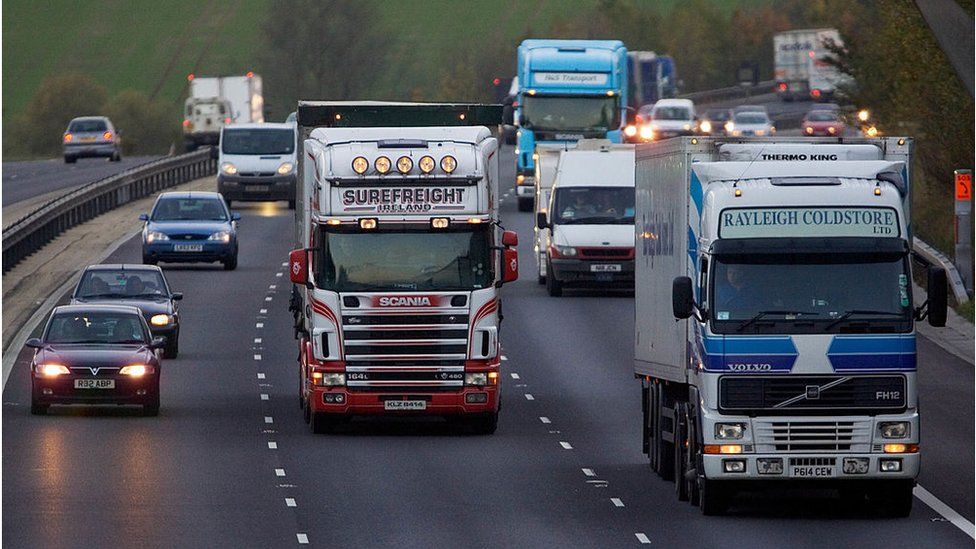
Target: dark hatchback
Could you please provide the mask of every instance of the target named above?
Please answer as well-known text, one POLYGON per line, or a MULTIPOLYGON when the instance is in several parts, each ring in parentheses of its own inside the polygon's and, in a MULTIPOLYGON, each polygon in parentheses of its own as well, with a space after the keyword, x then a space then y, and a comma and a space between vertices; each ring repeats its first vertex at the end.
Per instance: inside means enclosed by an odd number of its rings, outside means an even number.
POLYGON ((26 345, 35 349, 31 364, 31 414, 44 415, 52 404, 96 404, 141 405, 145 416, 158 415, 160 403, 160 362, 154 350, 163 346, 162 338, 153 339, 146 322, 139 310, 134 307, 110 305, 68 305, 55 308, 47 322, 42 337, 29 339, 26 345))
POLYGON ((100 264, 87 267, 73 293, 71 304, 109 304, 134 306, 140 310, 148 323, 153 336, 166 338, 166 344, 163 350, 164 358, 172 359, 178 356, 179 349, 180 317, 176 302, 183 298, 182 293, 171 291, 162 270, 158 266, 146 265, 100 264))

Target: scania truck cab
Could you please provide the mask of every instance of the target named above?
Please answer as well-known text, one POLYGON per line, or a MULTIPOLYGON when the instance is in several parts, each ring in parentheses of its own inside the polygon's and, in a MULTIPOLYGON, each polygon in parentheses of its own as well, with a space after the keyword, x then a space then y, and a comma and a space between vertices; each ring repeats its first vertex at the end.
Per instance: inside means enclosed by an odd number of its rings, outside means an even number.
POLYGON ((460 419, 481 433, 493 433, 497 425, 500 396, 499 324, 501 319, 500 286, 517 277, 516 233, 501 230, 498 223, 498 143, 485 126, 496 127, 501 119, 501 106, 438 104, 299 102, 297 117, 301 146, 297 247, 291 254, 289 265, 297 296, 293 303, 300 344, 299 371, 300 400, 313 432, 326 432, 353 416, 428 414, 460 419))
POLYGON ((534 154, 536 145, 547 143, 572 143, 585 138, 605 138, 617 143, 621 143, 622 129, 626 123, 627 93, 627 50, 622 42, 614 40, 568 40, 530 39, 522 42, 518 49, 518 75, 519 89, 515 114, 518 125, 516 152, 516 180, 519 211, 531 211, 534 197, 534 154))
POLYGON ((737 492, 779 487, 833 489, 898 517, 909 514, 920 461, 915 322, 925 319, 935 327, 946 323, 946 272, 932 267, 927 273, 928 301, 913 302, 911 260, 911 139, 729 138, 684 137, 638 146, 636 155, 637 221, 635 376, 642 382, 643 447, 659 476, 677 482, 677 497, 698 503, 705 514, 723 513, 737 492))

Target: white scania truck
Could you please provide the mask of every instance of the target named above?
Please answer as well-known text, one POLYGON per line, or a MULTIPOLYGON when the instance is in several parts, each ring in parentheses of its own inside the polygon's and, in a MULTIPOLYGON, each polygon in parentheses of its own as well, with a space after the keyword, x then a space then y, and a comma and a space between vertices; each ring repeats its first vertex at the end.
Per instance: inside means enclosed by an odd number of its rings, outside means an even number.
POLYGON ((498 226, 498 143, 488 130, 501 122, 501 106, 453 104, 299 102, 297 115, 300 149, 299 192, 296 211, 297 247, 290 255, 290 273, 296 289, 292 304, 300 343, 300 401, 314 433, 326 432, 352 416, 422 414, 447 416, 463 420, 480 433, 492 433, 496 430, 500 397, 499 323, 501 319, 500 286, 518 277, 517 235, 498 226))
POLYGON ((920 462, 915 323, 926 318, 932 326, 943 326, 946 314, 946 277, 942 269, 928 269, 928 301, 913 303, 911 260, 911 138, 719 138, 685 137, 636 147, 636 291, 635 376, 642 382, 643 445, 654 471, 675 483, 678 497, 698 503, 705 514, 723 513, 737 491, 804 485, 838 489, 844 497, 866 498, 879 509, 900 517, 909 513, 920 462))

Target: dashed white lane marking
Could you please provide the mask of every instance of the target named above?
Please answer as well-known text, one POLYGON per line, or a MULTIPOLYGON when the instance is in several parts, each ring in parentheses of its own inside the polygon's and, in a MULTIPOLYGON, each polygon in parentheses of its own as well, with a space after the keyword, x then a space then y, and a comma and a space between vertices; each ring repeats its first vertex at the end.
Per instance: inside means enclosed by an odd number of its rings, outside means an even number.
POLYGON ((560 445, 564 448, 563 449, 569 450, 573 449, 572 445, 569 443, 565 441, 560 441, 560 445))
POLYGON ((520 379, 520 377, 518 373, 512 372, 511 375, 512 379, 520 379))
POLYGON ((255 361, 259 361, 262 360, 262 355, 258 354, 254 354, 253 356, 255 361))
POLYGON ((277 449, 277 443, 272 441, 267 442, 269 450, 270 449, 277 449))
POLYGON ((525 396, 526 400, 532 401, 534 400, 534 396, 531 394, 527 393, 523 396, 525 396))
POLYGON ((267 376, 263 373, 257 373, 257 378, 260 379, 265 379, 266 377, 267 376))
POLYGON ((284 477, 286 476, 285 471, 284 469, 280 468, 276 468, 275 471, 276 476, 280 477, 284 477))
POLYGON ((551 422, 549 418, 544 416, 540 416, 539 418, 542 423, 545 424, 550 424, 551 422))
POLYGON ((254 343, 258 344, 262 343, 262 338, 254 338, 254 343))
POLYGON ((913 490, 913 494, 919 499, 973 539, 976 539, 976 528, 973 523, 965 519, 965 518, 925 489, 921 485, 917 485, 913 490))
POLYGON ((267 394, 261 394, 260 396, 261 400, 269 400, 269 395, 267 394))
POLYGON ((585 476, 590 477, 595 477, 596 475, 592 468, 582 468, 582 471, 585 476))
POLYGON ((610 500, 613 504, 615 506, 619 508, 620 507, 624 507, 624 503, 618 498, 610 498, 610 500))
POLYGON ((280 265, 287 268, 288 264, 287 262, 284 262, 280 265))
POLYGON ((278 272, 277 274, 276 272, 276 277, 282 277, 284 273, 280 272, 278 272))
POLYGON ((266 302, 269 302, 273 300, 272 296, 267 296, 265 299, 266 302))
POLYGON ((264 327, 264 324, 259 322, 260 323, 256 323, 256 328, 260 328, 259 329, 264 327))
POLYGON ((265 416, 264 418, 264 422, 267 424, 272 424, 273 422, 273 417, 271 416, 265 416))
POLYGON ((298 507, 294 498, 284 498, 286 506, 291 507, 298 507))
POLYGON ((295 535, 297 535, 297 539, 299 544, 307 544, 309 543, 308 536, 303 533, 299 533, 295 535))
POLYGON ((276 285, 273 284, 269 286, 269 289, 273 289, 272 290, 276 289, 276 285))
POLYGON ((649 538, 642 532, 637 532, 639 533, 635 533, 635 535, 641 544, 650 544, 651 542, 649 538))
POLYGON ((267 309, 262 309, 258 312, 261 314, 267 314, 267 309))
POLYGON ((502 355, 501 358, 502 361, 508 361, 508 357, 504 355, 502 355))

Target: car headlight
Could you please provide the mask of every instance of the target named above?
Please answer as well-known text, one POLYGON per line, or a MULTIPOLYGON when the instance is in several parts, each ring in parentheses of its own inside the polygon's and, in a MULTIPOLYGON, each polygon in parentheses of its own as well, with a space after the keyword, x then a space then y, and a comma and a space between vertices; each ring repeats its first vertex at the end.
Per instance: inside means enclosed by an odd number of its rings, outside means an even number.
POLYGON ((294 164, 290 162, 283 162, 279 167, 276 172, 280 175, 286 175, 292 172, 294 168, 294 164))
POLYGON ((766 130, 756 130, 755 133, 756 136, 764 136, 766 132, 764 131, 766 130))
POLYGON ((229 175, 234 175, 238 173, 237 168, 231 163, 224 163, 221 167, 222 172, 229 175))
POLYGON ((712 127, 711 123, 707 120, 701 122, 700 127, 701 132, 705 133, 709 133, 712 131, 712 127))
POLYGON ((465 385, 483 386, 487 385, 488 378, 487 373, 482 372, 480 373, 465 373, 465 385))
POLYGON ((150 319, 150 323, 154 326, 165 326, 173 322, 173 316, 168 314, 155 314, 150 319))
POLYGON ((732 132, 734 129, 734 123, 730 121, 725 124, 724 128, 726 132, 732 132))
POLYGON ((684 124, 683 127, 684 130, 689 130, 691 129, 691 125, 689 124, 684 124))
POLYGON ((715 438, 721 440, 742 439, 745 428, 743 424, 739 423, 717 423, 715 426, 715 438))
POLYGON ((232 236, 230 231, 219 231, 212 234, 208 239, 210 241, 217 241, 221 242, 226 243, 230 242, 232 236))
POLYGON ((35 367, 36 373, 44 377, 55 377, 62 375, 70 374, 70 370, 63 365, 57 364, 40 364, 35 367))
POLYGON ((634 137, 638 132, 637 127, 633 125, 627 125, 624 129, 624 134, 628 137, 634 137))
POLYGON ((889 439, 900 439, 907 438, 910 434, 910 423, 902 421, 903 422, 883 422, 879 424, 879 430, 882 438, 889 439))
POLYGON ((151 243, 157 241, 164 241, 169 240, 169 237, 165 234, 161 232, 155 231, 148 231, 146 234, 146 242, 151 243))
POLYGON ((648 125, 644 125, 639 129, 640 139, 648 141, 653 140, 654 136, 654 131, 653 127, 648 125))
POLYGON ((575 247, 554 245, 554 247, 558 255, 566 257, 573 257, 577 255, 577 251, 575 247))
POLYGON ((132 377, 141 377, 147 374, 152 372, 152 367, 142 364, 135 364, 122 367, 119 372, 120 375, 124 375, 132 377))

